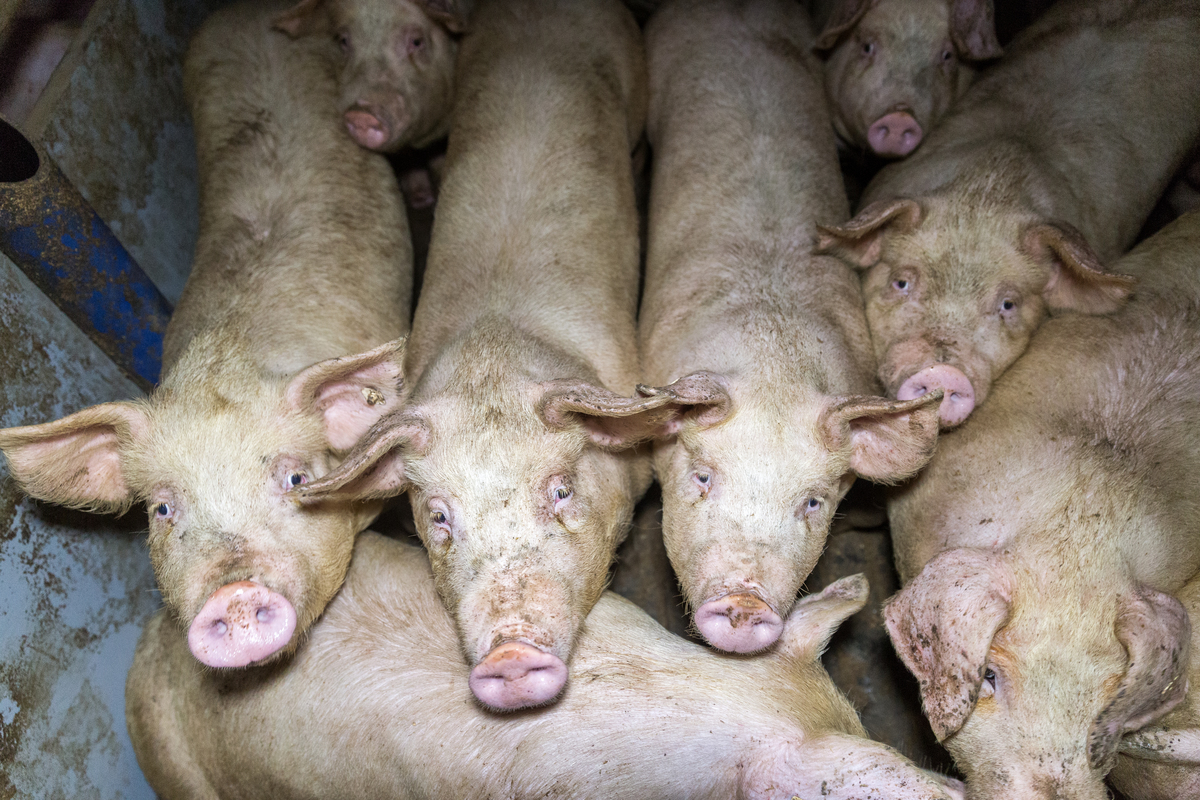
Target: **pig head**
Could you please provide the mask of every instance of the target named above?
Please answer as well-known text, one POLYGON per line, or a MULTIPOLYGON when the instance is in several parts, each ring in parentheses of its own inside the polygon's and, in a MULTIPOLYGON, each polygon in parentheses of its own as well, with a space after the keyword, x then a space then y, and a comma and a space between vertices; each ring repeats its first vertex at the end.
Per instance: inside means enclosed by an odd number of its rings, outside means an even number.
POLYGON ((381 152, 394 152, 406 146, 422 147, 447 134, 454 97, 454 70, 458 46, 456 37, 465 30, 471 0, 303 0, 275 19, 275 26, 290 36, 319 35, 332 36, 341 49, 344 61, 339 80, 340 89, 339 108, 349 135, 361 146, 381 152))
POLYGON ((1044 558, 1036 564, 1013 561, 1002 552, 959 547, 939 554, 884 608, 887 628, 898 653, 919 681, 923 705, 934 731, 966 775, 968 798, 1096 798, 1109 797, 1102 781, 1114 763, 1123 736, 1162 717, 1186 697, 1191 630, 1187 612, 1177 599, 1147 586, 1118 580, 1090 583, 1080 571, 1044 558))
POLYGON ((121 512, 143 503, 149 516, 149 552, 164 602, 187 633, 194 657, 212 667, 236 667, 263 662, 289 654, 341 585, 356 536, 379 512, 379 504, 332 503, 320 508, 304 508, 288 490, 327 473, 374 421, 397 406, 403 339, 351 357, 331 359, 266 384, 243 363, 213 364, 193 357, 203 346, 190 350, 148 400, 97 405, 51 423, 0 430, 0 445, 15 479, 32 497, 69 507, 102 512, 121 512))
POLYGON ((336 472, 294 490, 309 505, 386 497, 408 490, 420 535, 428 549, 439 593, 454 619, 471 672, 470 685, 476 697, 489 708, 509 709, 548 703, 558 696, 567 679, 567 663, 583 621, 603 590, 610 560, 631 519, 633 505, 650 484, 649 463, 628 448, 654 434, 672 412, 669 396, 624 398, 606 389, 594 378, 562 379, 551 375, 588 374, 588 367, 563 355, 530 359, 540 348, 530 337, 484 325, 444 358, 456 366, 445 371, 435 363, 402 410, 379 423, 336 472), (456 354, 485 352, 485 357, 465 359, 456 354), (482 342, 508 342, 497 350, 482 342), (512 379, 522 371, 529 379, 512 379))
POLYGON ((916 149, 926 134, 942 118, 954 100, 966 90, 974 75, 973 63, 998 57, 1002 53, 994 31, 992 0, 837 0, 814 48, 826 57, 826 89, 835 129, 843 141, 887 158, 905 157, 916 149))
POLYGON ((986 181, 931 196, 883 200, 870 204, 848 223, 822 226, 816 251, 835 254, 862 272, 866 315, 882 383, 890 395, 905 401, 939 388, 945 392, 939 415, 943 429, 961 424, 987 396, 993 383, 1026 348, 1034 331, 1050 313, 1069 310, 1097 314, 1115 311, 1130 296, 1134 281, 1128 276, 1104 272, 1099 259, 1082 235, 1070 225, 1018 210, 1022 206, 986 181))
POLYGON ((835 509, 857 475, 883 482, 898 481, 915 473, 932 455, 938 433, 936 393, 907 402, 865 396, 831 397, 812 387, 797 387, 782 393, 749 377, 735 378, 699 371, 662 388, 641 390, 656 397, 670 398, 674 415, 659 432, 655 452, 656 471, 663 488, 665 545, 699 630, 710 643, 724 651, 760 652, 775 642, 797 593, 822 552, 835 509))

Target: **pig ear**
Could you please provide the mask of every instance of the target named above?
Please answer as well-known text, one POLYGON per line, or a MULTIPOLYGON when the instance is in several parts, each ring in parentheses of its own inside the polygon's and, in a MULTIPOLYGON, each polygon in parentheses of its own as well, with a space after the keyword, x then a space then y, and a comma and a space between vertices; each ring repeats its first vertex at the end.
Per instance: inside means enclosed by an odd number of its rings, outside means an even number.
POLYGON ((888 230, 898 233, 906 233, 913 230, 920 224, 923 214, 921 206, 916 200, 905 198, 871 203, 850 220, 840 225, 817 225, 818 235, 815 253, 837 255, 858 268, 869 268, 879 261, 882 253, 883 233, 888 230))
POLYGON ((995 33, 993 0, 953 0, 950 16, 950 33, 952 41, 961 57, 969 61, 981 61, 1000 57, 1003 53, 995 33))
POLYGON ((924 710, 939 741, 959 730, 974 707, 987 665, 987 659, 995 633, 1008 619, 1012 594, 1007 567, 994 556, 979 550, 963 548, 944 551, 930 561, 912 582, 889 600, 884 609, 885 622, 896 651, 907 667, 918 679, 924 710))
POLYGON ((7 457, 11 474, 28 495, 57 504, 90 511, 124 512, 135 499, 122 463, 121 453, 147 437, 150 425, 145 409, 137 402, 114 402, 91 407, 59 420, 45 424, 0 430, 0 448, 7 457))
POLYGON ((912 476, 929 461, 935 449, 939 428, 939 406, 944 394, 940 389, 912 400, 902 401, 870 396, 854 396, 837 399, 825 409, 819 422, 827 445, 834 452, 850 447, 850 469, 856 474, 874 482, 893 483, 912 476))
POLYGON ((1161 727, 1145 728, 1128 733, 1120 741, 1118 748, 1119 754, 1135 758, 1166 763, 1195 764, 1200 763, 1200 729, 1194 728, 1179 729, 1173 726, 1169 729, 1161 727))
POLYGON ((429 430, 426 421, 406 410, 383 418, 364 436, 335 470, 318 479, 291 489, 291 493, 305 501, 331 498, 343 500, 366 500, 395 496, 404 490, 408 483, 406 457, 414 453, 423 452, 427 443, 429 430))
POLYGON ((417 4, 429 17, 452 33, 459 34, 465 33, 473 4, 470 0, 417 0, 417 4))
POLYGON ((815 51, 822 53, 833 49, 840 38, 857 24, 870 7, 874 4, 874 0, 838 0, 832 10, 823 30, 818 37, 813 47, 815 51))
POLYGON ((324 0, 301 0, 297 4, 286 11, 276 16, 272 21, 272 27, 285 33, 292 38, 296 38, 319 32, 328 32, 330 28, 330 19, 324 0))
POLYGON ((963 800, 964 788, 961 782, 918 767, 911 761, 888 746, 865 737, 841 733, 829 733, 802 743, 795 758, 777 759, 765 769, 763 764, 747 764, 747 777, 754 782, 753 788, 747 787, 743 795, 751 800, 763 800, 767 797, 786 797, 821 798, 825 800, 860 800, 867 797, 894 800, 963 800), (762 791, 764 785, 781 791, 762 791))
POLYGON ((1047 304, 1052 310, 1072 310, 1093 314, 1109 313, 1121 307, 1133 291, 1135 280, 1132 276, 1105 272, 1099 258, 1079 231, 1067 224, 1046 222, 1032 225, 1026 231, 1024 238, 1025 249, 1036 259, 1051 264, 1051 276, 1042 294, 1047 304))
POLYGON ((685 421, 693 422, 703 428, 719 424, 729 415, 732 404, 728 390, 723 380, 712 372, 698 371, 682 378, 665 387, 638 386, 639 392, 646 395, 661 396, 666 394, 673 402, 676 414, 665 423, 665 435, 672 435, 678 432, 685 421))
POLYGON ((865 605, 869 592, 869 584, 865 576, 861 573, 839 579, 818 593, 808 595, 797 602, 786 622, 777 647, 778 651, 809 660, 819 658, 826 648, 830 639, 843 622, 865 605))
POLYGON ((547 426, 556 429, 566 428, 576 422, 582 423, 594 443, 604 448, 619 449, 629 447, 648 439, 667 435, 666 423, 679 413, 671 395, 664 393, 642 393, 634 397, 625 397, 581 379, 564 379, 543 383, 544 392, 537 404, 537 411, 547 426))
POLYGON ((1129 659, 1128 669, 1112 700, 1096 719, 1089 734, 1089 763, 1095 769, 1109 769, 1123 734, 1146 726, 1170 711, 1185 698, 1188 688, 1187 677, 1192 628, 1186 611, 1177 598, 1142 585, 1130 596, 1122 598, 1115 626, 1117 638, 1126 649, 1129 659))
POLYGON ((403 362, 406 339, 400 338, 360 354, 327 360, 313 365, 294 376, 285 391, 286 402, 295 410, 305 414, 316 414, 321 418, 329 446, 336 451, 348 450, 381 418, 399 406, 403 385, 403 362))

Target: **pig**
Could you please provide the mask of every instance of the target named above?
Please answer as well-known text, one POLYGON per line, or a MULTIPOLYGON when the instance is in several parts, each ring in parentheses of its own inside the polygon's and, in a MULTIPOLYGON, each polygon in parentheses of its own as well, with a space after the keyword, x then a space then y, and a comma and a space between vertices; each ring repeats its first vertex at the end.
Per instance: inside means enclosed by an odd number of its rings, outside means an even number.
POLYGON ((13 477, 34 498, 90 511, 119 512, 143 503, 149 515, 149 554, 164 602, 200 662, 220 668, 261 664, 287 656, 334 595, 348 568, 354 538, 379 512, 380 504, 327 503, 305 508, 286 490, 324 476, 377 419, 397 408, 412 276, 411 243, 396 181, 385 158, 357 147, 343 133, 329 102, 335 96, 335 53, 329 41, 293 42, 270 28, 270 5, 259 2, 224 9, 203 23, 187 54, 183 78, 195 126, 200 177, 200 232, 190 277, 164 337, 164 376, 149 398, 96 405, 50 423, 0 430, 0 443, 13 477))
POLYGON ((351 138, 366 149, 392 153, 406 146, 422 148, 447 134, 454 97, 454 73, 459 37, 465 29, 472 4, 471 0, 302 0, 274 19, 275 27, 293 37, 316 35, 331 37, 340 47, 343 59, 336 104, 351 138))
POLYGON ((405 397, 401 409, 379 422, 334 473, 294 490, 307 501, 384 497, 407 491, 421 539, 428 547, 440 595, 456 621, 476 697, 489 708, 508 710, 552 702, 568 680, 567 660, 584 619, 603 589, 612 555, 652 477, 648 456, 634 445, 655 433, 672 413, 669 398, 635 395, 639 374, 635 323, 639 247, 630 154, 645 124, 645 70, 642 37, 630 12, 618 1, 491 0, 477 5, 459 54, 458 93, 424 279, 404 362, 405 397))
POLYGON ((1125 0, 1103 3, 1072 0, 1055 5, 1010 44, 1007 55, 973 86, 915 156, 883 168, 867 187, 858 216, 846 223, 823 226, 817 251, 837 254, 863 273, 864 300, 881 381, 890 395, 906 400, 940 387, 944 392, 940 423, 947 428, 960 424, 985 400, 993 383, 1026 347, 1032 334, 1049 314, 1070 311, 1095 314, 1115 311, 1132 292, 1132 280, 1103 268, 1130 246, 1157 200, 1200 133, 1200 5, 1180 0, 1125 0))
POLYGON ((890 748, 866 739, 850 704, 833 686, 817 658, 835 628, 865 602, 867 587, 860 575, 843 579, 795 606, 776 652, 755 661, 732 660, 669 634, 630 602, 606 592, 589 617, 572 661, 577 675, 559 704, 539 713, 498 717, 484 711, 472 700, 452 621, 438 600, 428 561, 420 549, 368 532, 360 535, 347 583, 290 665, 239 673, 196 671, 168 614, 152 618, 142 635, 127 682, 127 721, 138 760, 150 784, 161 798, 329 798, 333 797, 442 798, 682 798, 944 800, 962 796, 958 782, 922 771, 890 748))
POLYGON ((825 87, 836 132, 846 146, 867 150, 883 158, 902 158, 911 154, 969 86, 975 75, 975 64, 999 57, 1003 53, 996 36, 992 0, 829 0, 813 3, 814 15, 823 27, 814 47, 825 59, 825 87))
POLYGON ((1102 781, 1108 771, 1130 800, 1195 797, 1200 786, 1196 687, 1192 617, 1200 590, 1200 329, 1200 213, 1179 218, 1116 264, 1139 279, 1138 296, 1112 316, 1064 315, 1041 326, 1027 351, 997 384, 993 398, 970 423, 943 435, 933 460, 912 483, 893 491, 887 507, 903 588, 885 607, 886 625, 897 652, 918 679, 925 714, 966 777, 968 798, 1085 800, 1109 797, 1102 781))
POLYGON ((672 415, 656 435, 653 465, 663 489, 663 539, 699 632, 718 649, 740 653, 759 652, 778 640, 788 610, 822 550, 838 503, 858 475, 881 481, 901 480, 918 470, 930 456, 938 433, 936 395, 901 403, 878 396, 857 275, 833 257, 810 254, 817 218, 847 217, 848 210, 808 27, 790 0, 723 1, 683 0, 665 5, 646 26, 650 89, 648 137, 654 152, 645 287, 639 321, 643 371, 651 396, 669 398, 672 415))

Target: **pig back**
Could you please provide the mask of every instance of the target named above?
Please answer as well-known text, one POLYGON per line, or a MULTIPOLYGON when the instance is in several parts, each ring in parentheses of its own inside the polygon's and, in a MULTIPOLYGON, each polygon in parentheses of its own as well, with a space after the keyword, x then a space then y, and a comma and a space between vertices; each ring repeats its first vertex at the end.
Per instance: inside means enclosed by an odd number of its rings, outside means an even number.
POLYGON ((294 41, 271 29, 271 19, 287 5, 254 3, 225 8, 211 16, 193 39, 185 64, 185 87, 196 131, 200 197, 200 235, 189 280, 167 334, 164 362, 168 370, 198 333, 237 335, 260 369, 286 374, 324 359, 358 351, 406 332, 411 288, 412 252, 407 220, 393 174, 385 158, 362 150, 346 136, 336 107, 336 47, 323 36, 294 41))
POLYGON ((913 157, 884 168, 868 186, 860 205, 899 196, 917 197, 958 187, 985 187, 985 196, 1013 195, 1030 211, 1077 227, 1105 263, 1120 257, 1135 239, 1149 213, 1200 133, 1200 5, 1176 0, 1075 0, 1056 4, 1010 43, 1002 60, 982 74, 913 157))
POLYGON ((1193 522, 1200 513, 1200 281, 1200 212, 1183 216, 1121 260, 1116 268, 1140 278, 1138 293, 1124 309, 1110 316, 1067 315, 1047 322, 1035 335, 1029 348, 997 385, 994 396, 970 423, 942 436, 932 462, 911 484, 894 493, 889 505, 898 569, 906 583, 940 550, 957 547, 1087 548, 1119 555, 1136 579, 1170 592, 1200 570, 1200 552, 1193 522))
POLYGON ((541 0, 494 0, 479 4, 460 51, 455 102, 445 170, 421 297, 408 350, 409 374, 420 375, 437 352, 484 316, 494 315, 594 367, 603 385, 630 392, 637 377, 634 320, 638 278, 638 245, 630 153, 644 126, 644 60, 640 34, 630 12, 616 0, 564 3, 541 0))
POLYGON ((844 219, 849 211, 837 163, 836 147, 822 89, 820 64, 811 52, 813 35, 804 13, 788 2, 727 3, 686 0, 665 6, 646 28, 651 101, 647 131, 654 152, 646 283, 640 320, 647 381, 663 385, 691 368, 740 370, 749 356, 759 368, 770 369, 770 351, 784 354, 794 370, 798 328, 819 326, 831 332, 846 370, 855 374, 830 391, 869 392, 874 385, 857 277, 837 260, 811 254, 816 219, 844 219), (779 324, 776 334, 759 338, 768 347, 757 353, 747 326, 748 319, 779 324), (740 339, 742 347, 712 348, 713 341, 740 339))

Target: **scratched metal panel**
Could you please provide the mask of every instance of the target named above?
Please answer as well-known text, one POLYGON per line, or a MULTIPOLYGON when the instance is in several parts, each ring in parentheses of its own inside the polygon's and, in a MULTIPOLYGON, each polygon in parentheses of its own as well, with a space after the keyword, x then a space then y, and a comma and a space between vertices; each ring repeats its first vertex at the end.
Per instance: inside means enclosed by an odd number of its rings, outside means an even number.
POLYGON ((173 305, 178 299, 189 271, 197 234, 197 197, 194 141, 182 91, 182 60, 191 34, 212 10, 224 4, 219 0, 172 2, 165 0, 100 0, 94 7, 84 31, 85 41, 67 54, 67 76, 57 75, 31 117, 27 132, 44 144, 58 165, 112 229, 120 241, 173 305))
MULTIPOLYGON (((122 520, 61 510, 30 501, 19 492, 0 465, 0 798, 154 798, 137 766, 124 724, 124 682, 141 626, 159 605, 143 536, 144 515, 136 510, 122 520)), ((0 255, 0 427, 49 421, 98 402, 139 396, 138 388, 7 259, 0 255)))

